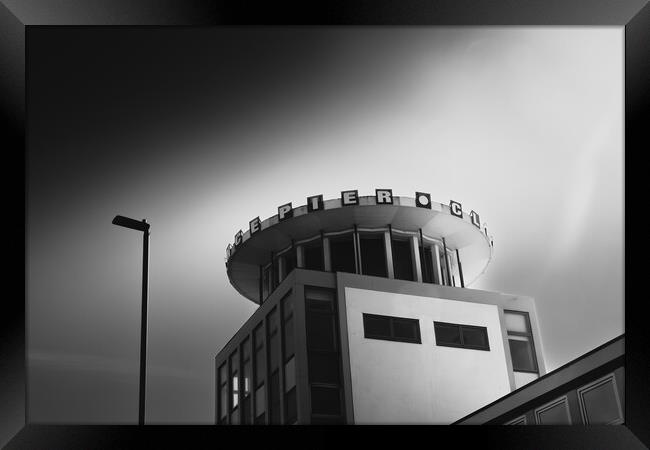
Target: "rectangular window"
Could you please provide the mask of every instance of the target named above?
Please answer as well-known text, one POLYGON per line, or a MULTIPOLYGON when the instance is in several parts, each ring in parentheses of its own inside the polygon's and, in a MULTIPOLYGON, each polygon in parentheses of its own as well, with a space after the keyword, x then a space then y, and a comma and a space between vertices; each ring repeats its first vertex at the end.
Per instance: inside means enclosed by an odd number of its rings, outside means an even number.
POLYGON ((487 328, 478 326, 457 324, 442 322, 434 322, 434 329, 436 341, 436 345, 441 346, 464 348, 490 351, 487 332, 487 328))
POLYGON ((268 345, 268 358, 269 372, 275 371, 280 366, 280 342, 279 327, 278 308, 274 307, 271 312, 267 316, 267 327, 268 333, 267 337, 268 345))
POLYGON ((395 279, 414 281, 414 275, 411 251, 411 244, 409 240, 393 239, 392 242, 392 251, 394 271, 394 275, 395 279))
POLYGON ((255 419, 254 424, 265 424, 265 414, 266 410, 265 401, 266 397, 264 384, 262 384, 255 390, 255 419))
POLYGON ((266 299, 272 291, 272 285, 271 280, 272 276, 271 271, 271 266, 270 264, 262 269, 262 300, 266 299))
POLYGON ((251 385, 252 379, 251 380, 252 372, 250 338, 246 338, 241 344, 242 366, 241 386, 242 396, 242 424, 250 424, 251 385))
POLYGON ((237 408, 239 403, 239 380, 238 373, 239 363, 238 352, 236 351, 231 354, 230 359, 231 387, 231 394, 232 399, 231 408, 233 410, 237 408))
POLYGON ((227 423, 228 403, 228 383, 227 364, 223 363, 219 368, 218 373, 218 392, 219 398, 218 402, 219 406, 219 414, 218 423, 223 424, 227 423))
POLYGON ((295 358, 292 357, 285 365, 284 372, 285 377, 284 382, 285 385, 284 390, 285 423, 290 424, 294 423, 297 418, 296 380, 295 367, 295 358))
POLYGON ((279 370, 277 370, 270 375, 269 390, 269 414, 270 424, 280 424, 280 389, 279 374, 279 370))
POLYGON ((362 269, 361 274, 382 277, 387 277, 386 260, 386 254, 384 246, 384 238, 383 234, 360 234, 360 245, 362 269))
POLYGON ((432 251, 431 247, 424 246, 426 247, 420 247, 421 255, 421 262, 423 282, 426 283, 434 283, 433 270, 433 260, 432 251))
POLYGON ((282 261, 283 267, 284 265, 283 275, 282 279, 286 278, 293 270, 296 266, 296 252, 295 248, 292 248, 287 251, 281 254, 280 257, 282 261))
POLYGON ((255 328, 253 336, 254 340, 254 376, 255 374, 254 383, 254 387, 256 388, 264 382, 266 370, 264 348, 264 328, 262 323, 255 328))
POLYGON ((294 325, 293 302, 292 297, 289 295, 282 300, 283 334, 283 346, 284 362, 293 357, 295 351, 294 334, 294 325))
POLYGON ((520 311, 504 310, 505 327, 507 331, 512 363, 514 371, 534 373, 538 373, 538 366, 535 353, 532 331, 529 316, 527 312, 520 311))
POLYGON ((412 319, 363 313, 364 333, 364 338, 413 343, 421 343, 420 329, 418 319, 412 319))
POLYGON ((535 409, 535 416, 537 424, 542 425, 569 425, 572 423, 568 404, 567 396, 564 396, 539 408, 535 409))
POLYGON ((601 425, 620 424, 624 422, 623 413, 616 383, 615 375, 612 373, 603 378, 582 387, 577 390, 579 404, 584 423, 592 425, 601 425))
MULTIPOLYGON (((335 291, 305 286, 306 325, 308 358, 308 374, 311 409, 311 423, 345 423, 340 370, 341 366, 339 350, 338 325, 335 291)), ((292 394, 288 391, 285 401, 290 402, 292 394)), ((287 413, 287 420, 290 420, 290 409, 285 409, 287 413)), ((285 406, 285 408, 291 408, 294 406, 285 406)))
POLYGON ((329 238, 331 265, 332 272, 342 272, 355 273, 356 271, 353 236, 351 233, 343 236, 333 236, 329 238))
POLYGON ((316 270, 323 271, 323 250, 321 237, 314 240, 307 243, 303 244, 304 268, 310 270, 316 270))

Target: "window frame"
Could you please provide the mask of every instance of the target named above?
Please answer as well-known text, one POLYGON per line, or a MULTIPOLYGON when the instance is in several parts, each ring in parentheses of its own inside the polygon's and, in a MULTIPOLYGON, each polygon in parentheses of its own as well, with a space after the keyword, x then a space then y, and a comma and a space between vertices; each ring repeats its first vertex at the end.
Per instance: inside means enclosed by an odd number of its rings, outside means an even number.
POLYGON ((490 346, 488 331, 487 327, 474 325, 461 324, 438 321, 434 321, 434 337, 436 346, 437 346, 468 349, 486 351, 491 351, 490 346), (438 325, 453 327, 458 327, 461 344, 451 343, 439 342, 438 334, 436 332, 438 325), (464 343, 464 338, 463 329, 471 329, 484 331, 486 346, 480 346, 464 343))
POLYGON ((419 319, 391 316, 382 315, 370 313, 362 313, 362 319, 364 331, 364 338, 369 339, 382 340, 396 342, 419 344, 422 343, 419 319), (366 317, 388 319, 389 322, 390 336, 378 335, 369 334, 366 329, 366 317), (405 321, 417 324, 417 337, 413 339, 395 336, 394 325, 394 321, 405 321))
MULTIPOLYGON (((525 321, 527 332, 521 332, 506 330, 508 338, 508 349, 510 352, 510 336, 515 336, 528 338, 527 342, 530 344, 535 370, 515 369, 514 366, 514 362, 512 359, 512 353, 510 354, 513 367, 513 372, 530 373, 539 374, 539 365, 537 357, 530 319, 530 314, 526 311, 511 310, 503 309, 504 314, 517 314, 523 316, 525 321)), ((505 316, 504 318, 504 326, 505 324, 505 316)))

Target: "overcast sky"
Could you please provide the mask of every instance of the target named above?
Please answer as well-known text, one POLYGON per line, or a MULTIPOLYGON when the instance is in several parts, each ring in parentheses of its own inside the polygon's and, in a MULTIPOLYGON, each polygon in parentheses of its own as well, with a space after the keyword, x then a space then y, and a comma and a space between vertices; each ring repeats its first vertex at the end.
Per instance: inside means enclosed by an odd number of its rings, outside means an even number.
POLYGON ((141 255, 141 234, 111 225, 114 214, 147 219, 151 224, 147 421, 212 423, 214 419, 214 356, 256 308, 230 286, 224 269, 225 248, 238 230, 258 215, 263 219, 275 214, 279 204, 303 205, 310 194, 336 198, 341 190, 358 189, 360 195, 373 195, 375 188, 392 188, 395 195, 413 197, 415 190, 430 192, 435 202, 460 201, 465 209, 478 211, 494 237, 494 257, 485 275, 470 287, 535 297, 547 367, 549 371, 623 333, 623 27, 437 28, 433 27, 169 29, 98 29, 80 39, 75 29, 30 31, 28 119, 28 293, 29 403, 32 422, 137 422, 141 255))

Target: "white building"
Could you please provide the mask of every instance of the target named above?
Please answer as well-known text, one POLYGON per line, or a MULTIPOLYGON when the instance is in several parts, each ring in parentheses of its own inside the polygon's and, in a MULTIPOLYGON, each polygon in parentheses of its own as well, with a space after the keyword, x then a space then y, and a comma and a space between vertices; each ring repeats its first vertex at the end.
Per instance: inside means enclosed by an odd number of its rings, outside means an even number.
POLYGON ((493 240, 475 212, 466 213, 456 201, 446 205, 433 203, 427 193, 416 193, 415 198, 393 196, 391 190, 377 190, 375 196, 359 197, 357 191, 342 191, 340 199, 324 201, 321 195, 307 198, 307 205, 293 209, 289 203, 278 208, 278 215, 263 221, 252 219, 246 232, 237 233, 234 247, 229 245, 227 267, 231 283, 243 296, 261 305, 216 357, 216 423, 302 424, 317 423, 409 423, 450 424, 546 373, 533 298, 467 288, 484 271, 492 258, 493 240))

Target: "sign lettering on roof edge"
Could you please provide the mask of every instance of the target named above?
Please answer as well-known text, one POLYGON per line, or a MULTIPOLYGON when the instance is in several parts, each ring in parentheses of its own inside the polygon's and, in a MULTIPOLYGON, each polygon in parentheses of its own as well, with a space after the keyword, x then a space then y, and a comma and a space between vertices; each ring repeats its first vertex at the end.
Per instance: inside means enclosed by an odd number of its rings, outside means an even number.
MULTIPOLYGON (((306 197, 307 214, 308 213, 324 210, 325 206, 322 193, 314 196, 306 197)), ((375 199, 376 205, 393 205, 393 196, 392 189, 375 189, 375 199)), ((341 207, 352 206, 359 205, 359 199, 358 190, 348 190, 346 191, 341 191, 341 207)), ((415 207, 432 209, 431 194, 417 191, 415 193, 415 207)), ((278 206, 278 223, 293 217, 294 209, 291 202, 278 206)), ((243 231, 239 230, 235 235, 234 240, 234 244, 228 244, 226 251, 226 259, 228 260, 237 247, 243 243, 243 231)), ((461 203, 450 199, 449 206, 450 214, 461 219, 464 217, 461 203)), ((258 216, 249 222, 249 237, 257 233, 262 230, 262 222, 258 216)), ((481 229, 480 215, 473 210, 469 213, 469 217, 472 224, 481 229)), ((484 231, 487 237, 487 228, 484 223, 484 231)), ((490 236, 490 246, 493 246, 493 242, 490 236)))

